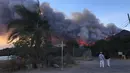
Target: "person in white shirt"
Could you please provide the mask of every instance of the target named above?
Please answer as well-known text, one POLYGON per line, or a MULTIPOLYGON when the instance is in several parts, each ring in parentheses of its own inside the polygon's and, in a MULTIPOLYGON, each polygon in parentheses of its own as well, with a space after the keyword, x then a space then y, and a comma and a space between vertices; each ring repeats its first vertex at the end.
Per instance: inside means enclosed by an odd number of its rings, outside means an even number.
POLYGON ((103 67, 104 69, 104 62, 105 58, 103 53, 101 52, 100 51, 99 57, 100 63, 100 67, 103 67))

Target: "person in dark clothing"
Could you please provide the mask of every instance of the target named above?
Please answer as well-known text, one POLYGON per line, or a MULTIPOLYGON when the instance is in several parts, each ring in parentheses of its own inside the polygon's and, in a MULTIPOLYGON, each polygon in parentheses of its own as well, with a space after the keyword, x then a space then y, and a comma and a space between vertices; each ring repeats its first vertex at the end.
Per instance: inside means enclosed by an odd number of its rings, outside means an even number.
POLYGON ((105 54, 105 58, 107 62, 107 66, 110 67, 110 56, 108 52, 105 54))
POLYGON ((21 68, 21 57, 19 55, 16 60, 17 66, 19 71, 21 68))

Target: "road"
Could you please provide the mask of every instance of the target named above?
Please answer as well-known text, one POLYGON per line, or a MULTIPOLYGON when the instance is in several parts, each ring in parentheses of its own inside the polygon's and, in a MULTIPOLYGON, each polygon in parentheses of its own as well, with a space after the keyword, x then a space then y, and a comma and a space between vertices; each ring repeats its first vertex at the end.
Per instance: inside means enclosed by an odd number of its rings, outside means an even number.
POLYGON ((99 64, 98 60, 93 60, 95 61, 80 61, 80 64, 79 65, 72 68, 65 68, 65 69, 61 71, 60 69, 55 69, 41 70, 40 69, 38 70, 29 71, 27 72, 28 71, 24 72, 26 71, 16 72, 15 73, 130 73, 130 60, 111 60, 111 67, 100 68, 99 65, 99 64))

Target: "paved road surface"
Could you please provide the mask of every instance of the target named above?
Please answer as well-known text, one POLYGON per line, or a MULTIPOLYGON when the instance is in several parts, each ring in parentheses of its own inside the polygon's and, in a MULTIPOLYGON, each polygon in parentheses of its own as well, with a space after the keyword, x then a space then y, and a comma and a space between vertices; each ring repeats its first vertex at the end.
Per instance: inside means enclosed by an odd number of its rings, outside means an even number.
POLYGON ((25 72, 26 71, 22 72, 24 71, 18 72, 15 73, 130 73, 130 60, 112 60, 111 63, 112 64, 111 67, 100 68, 99 65, 98 61, 96 60, 92 61, 80 61, 80 64, 79 65, 72 68, 66 68, 62 71, 59 69, 57 69, 53 70, 55 69, 51 70, 36 70, 28 72, 27 71, 25 72))

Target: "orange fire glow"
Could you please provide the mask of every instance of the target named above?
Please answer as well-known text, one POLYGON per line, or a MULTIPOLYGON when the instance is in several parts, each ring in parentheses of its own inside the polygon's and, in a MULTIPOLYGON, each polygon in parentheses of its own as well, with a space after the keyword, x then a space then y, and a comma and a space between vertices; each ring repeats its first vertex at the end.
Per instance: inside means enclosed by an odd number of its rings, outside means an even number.
POLYGON ((4 35, 0 35, 0 49, 7 48, 8 47, 12 47, 13 45, 12 44, 8 44, 7 41, 8 34, 2 34, 4 35))
POLYGON ((96 43, 92 42, 94 43, 88 43, 82 40, 78 40, 79 45, 90 46, 94 45, 96 43))
MULTIPOLYGON (((9 33, 6 33, 6 34, 0 35, 0 49, 7 48, 7 47, 11 47, 14 45, 6 43, 9 41, 7 39, 8 38, 8 35, 9 33)), ((79 39, 77 41, 79 45, 90 46, 94 45, 95 43, 87 43, 87 42, 85 42, 86 41, 80 40, 79 39)), ((57 39, 56 37, 52 37, 52 44, 62 43, 59 41, 59 39, 57 39), (59 42, 58 41, 59 41, 59 42)), ((16 40, 14 42, 16 41, 16 40)))
POLYGON ((89 44, 82 40, 78 40, 79 45, 82 45, 89 46, 89 44))

